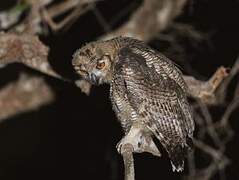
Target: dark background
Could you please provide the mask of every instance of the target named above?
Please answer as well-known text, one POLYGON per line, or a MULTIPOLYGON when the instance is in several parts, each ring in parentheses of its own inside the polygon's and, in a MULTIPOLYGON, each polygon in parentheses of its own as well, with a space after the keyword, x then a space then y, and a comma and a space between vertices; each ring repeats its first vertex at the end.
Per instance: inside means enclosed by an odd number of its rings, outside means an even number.
MULTIPOLYGON (((115 146, 122 136, 121 129, 112 110, 108 96, 110 88, 106 85, 95 87, 89 97, 81 93, 79 89, 72 84, 64 82, 45 76, 45 78, 56 94, 56 100, 51 104, 33 112, 18 115, 0 124, 0 176, 1 180, 16 179, 57 179, 62 177, 66 179, 106 179, 116 180, 123 179, 123 163, 115 148, 115 146)), ((199 78, 207 79, 221 65, 228 66, 232 65, 239 53, 239 1, 227 0, 222 1, 216 0, 201 0, 197 1, 189 0, 184 12, 176 21, 191 24, 199 31, 206 34, 207 42, 193 42, 189 44, 187 39, 182 38, 180 42, 185 49, 185 58, 191 63, 199 78)), ((51 64, 59 73, 68 78, 75 79, 76 77, 71 66, 71 56, 75 50, 87 42, 94 40, 105 32, 91 11, 84 15, 67 31, 56 34, 52 33, 48 36, 40 38, 51 47, 50 56, 51 64)), ((178 179, 179 174, 171 172, 171 165, 167 156, 164 151, 164 156, 159 159, 147 154, 135 155, 136 173, 137 180, 168 178, 173 179, 178 179)), ((109 22, 131 3, 133 8, 121 17, 119 21, 114 24, 112 28, 116 28, 126 20, 133 11, 140 5, 141 1, 119 0, 105 0, 97 3, 97 7, 109 22)), ((226 153, 232 161, 226 170, 227 179, 239 179, 239 162, 238 153, 239 149, 238 136, 239 125, 238 120, 238 112, 234 112, 231 121, 235 134, 233 140, 229 142, 226 153)), ((19 72, 23 70, 35 74, 43 75, 18 64, 14 64, 0 70, 0 85, 3 86, 12 80, 17 79, 19 72)), ((149 44, 160 50, 161 46, 166 52, 169 44, 155 39, 149 44)), ((0 9, 6 9, 15 1, 0 1, 0 9)), ((171 54, 173 59, 177 59, 177 54, 171 54)), ((214 109, 214 113, 219 113, 220 109, 214 109)))

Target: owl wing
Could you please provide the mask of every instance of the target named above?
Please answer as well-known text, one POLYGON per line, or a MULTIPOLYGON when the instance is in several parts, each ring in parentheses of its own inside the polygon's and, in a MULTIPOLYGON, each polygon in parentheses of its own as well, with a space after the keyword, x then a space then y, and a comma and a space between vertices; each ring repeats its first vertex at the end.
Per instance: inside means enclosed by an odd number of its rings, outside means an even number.
MULTIPOLYGON (((147 66, 153 68, 156 72, 156 73, 161 75, 164 78, 169 78, 179 85, 186 95, 187 93, 188 95, 188 88, 183 78, 182 72, 180 71, 173 61, 172 61, 162 54, 141 43, 136 46, 132 46, 131 48, 132 52, 137 54, 143 57, 145 61, 147 66), (142 49, 141 45, 142 46, 144 47, 142 49)), ((186 98, 181 98, 180 105, 185 115, 185 121, 186 129, 190 137, 192 138, 195 127, 192 115, 188 102, 186 98)))
POLYGON ((127 93, 127 97, 131 105, 138 114, 147 128, 151 130, 154 135, 159 139, 161 143, 167 151, 171 160, 173 166, 173 170, 179 171, 183 169, 184 162, 184 158, 190 145, 189 143, 192 135, 188 131, 190 123, 186 122, 188 120, 185 116, 187 115, 182 108, 190 108, 186 105, 183 105, 186 100, 185 94, 181 87, 172 79, 166 76, 162 76, 156 72, 154 68, 147 65, 144 57, 135 53, 129 48, 123 48, 120 52, 118 58, 119 58, 115 66, 115 75, 117 79, 124 82, 124 87, 127 93))
POLYGON ((175 63, 169 59, 161 53, 157 51, 152 49, 146 45, 139 44, 138 46, 134 46, 132 47, 132 51, 140 55, 145 58, 146 63, 149 67, 153 67, 157 73, 161 74, 163 76, 167 76, 174 80, 186 93, 188 90, 187 86, 184 80, 181 72, 175 63), (145 48, 141 48, 142 45, 145 48))

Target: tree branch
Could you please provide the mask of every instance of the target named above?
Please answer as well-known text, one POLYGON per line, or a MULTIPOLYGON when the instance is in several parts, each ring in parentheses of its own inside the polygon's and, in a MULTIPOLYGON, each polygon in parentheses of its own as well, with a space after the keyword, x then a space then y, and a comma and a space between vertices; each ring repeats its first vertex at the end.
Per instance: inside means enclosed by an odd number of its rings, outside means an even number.
POLYGON ((1 89, 0 94, 0 122, 14 115, 29 111, 36 109, 41 106, 44 105, 48 104, 53 101, 54 97, 53 93, 49 87, 46 84, 42 78, 38 77, 30 77, 26 74, 22 74, 18 80, 16 82, 12 82, 7 85, 1 89))
POLYGON ((134 166, 133 152, 134 150, 133 151, 133 147, 132 145, 128 143, 128 144, 123 145, 121 149, 121 153, 123 157, 124 162, 125 174, 124 173, 125 177, 125 180, 133 180, 135 179, 134 166))
POLYGON ((146 41, 148 41, 154 37, 160 32, 167 28, 174 18, 178 16, 183 8, 187 1, 188 0, 176 0, 178 1, 172 0, 144 0, 142 5, 136 10, 127 22, 117 29, 101 37, 101 39, 109 39, 116 36, 128 36, 132 37, 146 41))
POLYGON ((221 67, 217 69, 217 70, 208 81, 201 81, 196 79, 192 76, 184 76, 184 79, 189 88, 189 93, 191 97, 202 99, 200 100, 207 104, 212 104, 216 102, 215 93, 215 91, 219 86, 222 82, 228 75, 227 69, 223 67, 221 67))
POLYGON ((37 36, 25 34, 21 34, 7 33, 2 32, 1 34, 0 32, 0 65, 4 65, 17 62, 18 63, 23 63, 23 64, 36 70, 46 74, 57 78, 64 79, 52 69, 48 61, 48 47, 43 44, 39 39, 37 36))

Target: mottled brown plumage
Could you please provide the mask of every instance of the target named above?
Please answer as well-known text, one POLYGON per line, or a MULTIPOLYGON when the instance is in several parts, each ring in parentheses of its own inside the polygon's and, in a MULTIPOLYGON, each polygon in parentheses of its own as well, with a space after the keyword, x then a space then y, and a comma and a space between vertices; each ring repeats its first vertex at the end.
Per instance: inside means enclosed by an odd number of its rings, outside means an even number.
POLYGON ((173 170, 182 171, 184 166, 184 158, 191 147, 194 128, 194 124, 187 99, 187 87, 182 77, 180 70, 175 66, 173 62, 158 52, 152 49, 141 41, 126 37, 119 37, 106 41, 99 41, 90 43, 78 50, 74 54, 72 63, 77 73, 90 82, 96 84, 109 83, 111 87, 110 90, 110 96, 113 108, 124 130, 125 134, 124 138, 118 143, 117 148, 121 153, 121 146, 127 143, 133 144, 134 152, 149 152, 157 156, 162 156, 152 139, 154 135, 167 151, 171 160, 173 170))

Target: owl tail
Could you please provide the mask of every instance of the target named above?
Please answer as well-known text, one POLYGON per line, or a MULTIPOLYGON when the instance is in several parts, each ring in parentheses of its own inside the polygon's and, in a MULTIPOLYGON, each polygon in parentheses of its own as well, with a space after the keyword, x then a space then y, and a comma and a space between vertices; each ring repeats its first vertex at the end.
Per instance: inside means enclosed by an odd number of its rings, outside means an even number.
POLYGON ((191 151, 192 146, 193 146, 191 138, 187 138, 187 144, 178 144, 174 146, 169 148, 170 150, 168 151, 170 159, 171 159, 171 163, 173 171, 182 172, 184 169, 184 161, 185 157, 187 157, 188 152, 191 151))
POLYGON ((187 151, 186 147, 181 145, 177 145, 172 148, 169 149, 172 149, 168 152, 169 154, 169 158, 171 159, 171 163, 173 171, 182 172, 184 168, 184 159, 186 155, 187 151))

